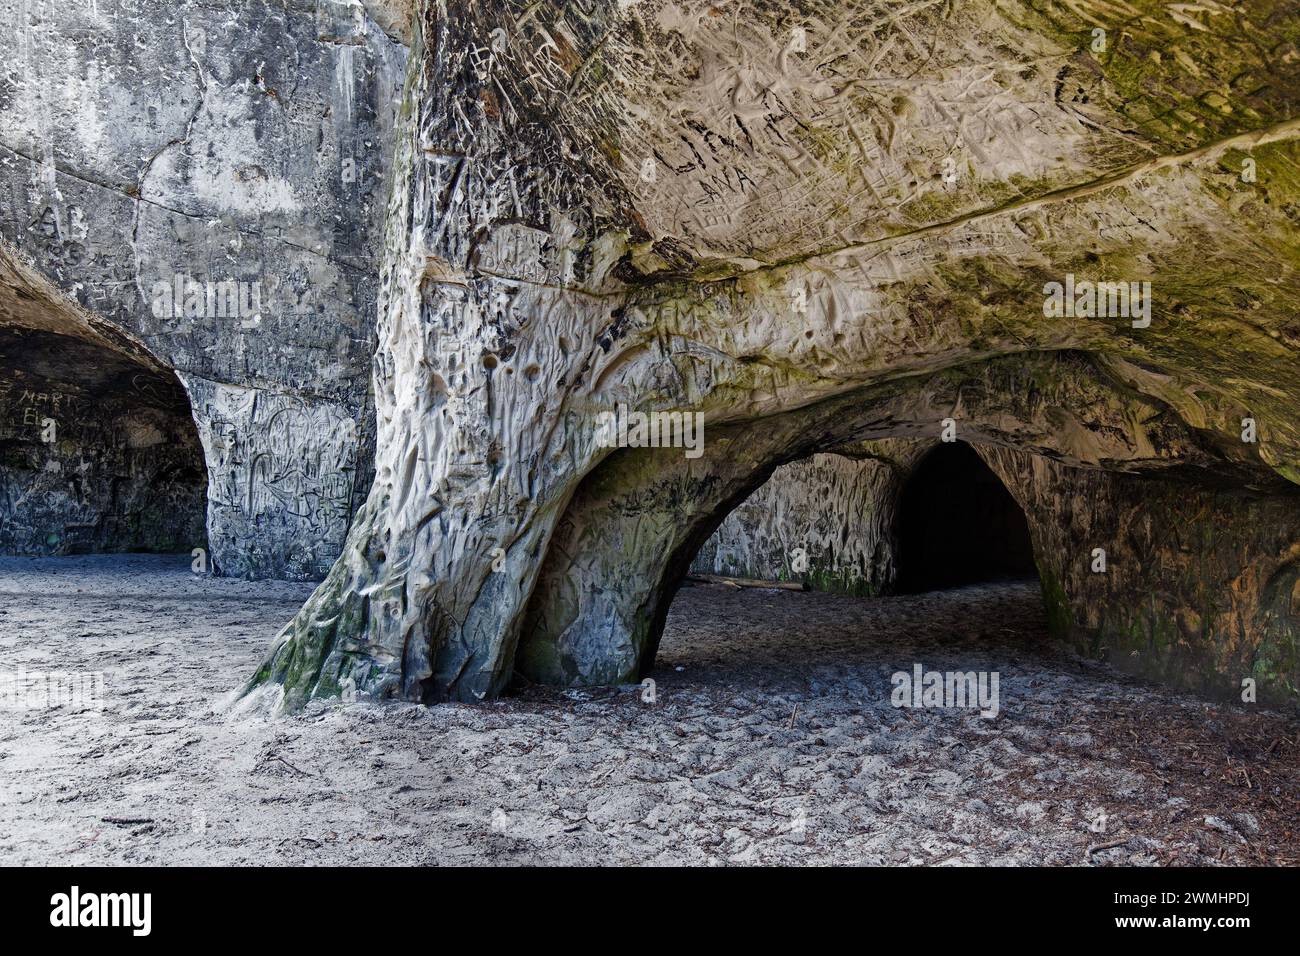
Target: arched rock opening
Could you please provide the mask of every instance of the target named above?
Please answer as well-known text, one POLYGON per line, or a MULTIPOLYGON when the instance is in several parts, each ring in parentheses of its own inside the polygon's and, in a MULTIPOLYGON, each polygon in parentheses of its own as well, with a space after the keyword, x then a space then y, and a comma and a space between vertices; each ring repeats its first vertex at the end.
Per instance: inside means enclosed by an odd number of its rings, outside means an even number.
MULTIPOLYGON (((570 498, 549 545, 519 633, 515 670, 525 680, 565 685, 619 683, 641 677, 653 664, 669 606, 688 567, 708 538, 771 479, 826 457, 879 461, 884 480, 874 494, 877 512, 891 528, 908 479, 940 443, 940 422, 960 406, 960 431, 1019 506, 1032 533, 1051 632, 1087 653, 1111 657, 1124 666, 1209 690, 1238 685, 1241 674, 1275 673, 1295 639, 1294 530, 1278 491, 1241 451, 1233 458, 1203 446, 1204 435, 1183 425, 1166 405, 1125 388, 1104 363, 1081 353, 1048 353, 1004 359, 883 385, 765 419, 718 426, 709 431, 705 455, 692 460, 673 448, 621 448, 601 462, 570 498), (1207 536, 1213 526, 1221 532, 1193 547, 1166 542, 1172 527, 1207 536), (1109 549, 1110 573, 1093 573, 1090 562, 1095 546, 1109 549), (1233 614, 1248 616, 1253 640, 1234 639, 1233 614), (1195 492, 1194 487, 1231 486, 1232 493, 1195 492)), ((884 593, 894 589, 895 534, 879 548, 872 584, 884 593)), ((775 540, 779 553, 801 532, 775 540)), ((824 500, 829 485, 813 483, 824 500)))
POLYGON ((92 339, 37 329, 0 327, 0 394, 4 397, 0 419, 0 553, 26 555, 110 552, 186 552, 205 545, 207 473, 187 394, 175 375, 92 339))
POLYGON ((1036 572, 1028 522, 1023 511, 1002 482, 968 443, 958 441, 938 443, 914 468, 901 493, 895 525, 897 575, 894 589, 899 593, 917 593, 985 582, 1033 577, 1036 572))

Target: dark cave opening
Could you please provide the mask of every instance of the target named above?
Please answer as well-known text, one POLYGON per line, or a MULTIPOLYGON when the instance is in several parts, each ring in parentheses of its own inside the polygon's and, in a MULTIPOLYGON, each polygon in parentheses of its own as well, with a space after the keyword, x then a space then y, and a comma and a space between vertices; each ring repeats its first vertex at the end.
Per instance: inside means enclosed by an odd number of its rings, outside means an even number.
POLYGON ((206 546, 207 469, 186 391, 175 374, 123 348, 45 330, 9 328, 0 330, 0 554, 38 556, 68 554, 139 552, 177 553, 206 546))
POLYGON ((1037 577, 1027 519, 1018 504, 1000 480, 971 446, 963 442, 941 443, 920 461, 903 488, 895 526, 896 556, 895 593, 912 594, 989 582, 1037 577))

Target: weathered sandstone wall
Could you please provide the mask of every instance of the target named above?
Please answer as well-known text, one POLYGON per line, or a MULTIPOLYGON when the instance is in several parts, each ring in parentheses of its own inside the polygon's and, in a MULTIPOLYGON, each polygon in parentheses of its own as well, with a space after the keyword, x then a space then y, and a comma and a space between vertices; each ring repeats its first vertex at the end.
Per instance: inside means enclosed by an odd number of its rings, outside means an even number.
POLYGON ((766 483, 729 514, 701 549, 691 567, 694 572, 770 580, 799 581, 814 589, 857 595, 879 594, 892 580, 892 552, 890 542, 893 496, 898 481, 897 466, 871 458, 858 460, 841 454, 820 454, 778 468, 766 483))
MULTIPOLYGON (((385 5, 329 2, 173 3, 109 0, 88 4, 43 0, 0 0, 0 21, 11 25, 12 56, 0 70, 0 252, 16 270, 31 266, 101 327, 180 376, 190 400, 207 467, 208 538, 219 573, 318 578, 338 554, 353 510, 369 486, 374 407, 368 400, 383 200, 406 53, 399 21, 385 5), (208 297, 207 284, 236 283, 233 297, 208 297)), ((48 523, 109 505, 95 497, 119 463, 107 449, 80 443, 63 463, 91 473, 79 492, 64 486, 46 505, 48 523)), ((9 321, 81 334, 61 313, 65 306, 25 303, 9 321)), ((70 443, 82 433, 66 426, 70 443)))

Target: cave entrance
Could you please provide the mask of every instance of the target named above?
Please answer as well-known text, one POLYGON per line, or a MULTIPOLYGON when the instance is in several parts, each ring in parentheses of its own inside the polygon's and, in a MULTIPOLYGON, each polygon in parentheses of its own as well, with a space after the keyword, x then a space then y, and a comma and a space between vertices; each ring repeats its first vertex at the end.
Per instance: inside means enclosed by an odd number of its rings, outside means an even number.
POLYGON ((1027 521, 1022 510, 1003 484, 971 446, 963 442, 942 443, 924 457, 910 475, 902 491, 895 525, 896 559, 895 591, 904 595, 981 583, 1033 578, 1037 575, 1027 521))
POLYGON ((992 628, 1041 636, 1042 607, 1026 518, 1002 483, 970 446, 934 445, 932 439, 884 437, 836 444, 814 435, 779 460, 750 452, 754 433, 746 427, 714 439, 714 456, 696 463, 671 449, 625 450, 612 455, 578 487, 554 533, 524 620, 514 664, 521 682, 567 686, 624 683, 652 672, 663 639, 671 655, 713 653, 684 646, 701 641, 755 661, 764 648, 795 655, 837 642, 845 631, 820 627, 822 619, 854 620, 852 641, 871 633, 887 639, 921 633, 979 636, 992 628), (897 569, 912 590, 941 589, 1003 578, 1016 584, 951 591, 937 600, 873 599, 895 591, 897 569))
POLYGON ((130 343, 111 343, 34 328, 0 327, 0 554, 37 556, 113 552, 187 552, 206 545, 207 471, 187 393, 176 376, 130 343))

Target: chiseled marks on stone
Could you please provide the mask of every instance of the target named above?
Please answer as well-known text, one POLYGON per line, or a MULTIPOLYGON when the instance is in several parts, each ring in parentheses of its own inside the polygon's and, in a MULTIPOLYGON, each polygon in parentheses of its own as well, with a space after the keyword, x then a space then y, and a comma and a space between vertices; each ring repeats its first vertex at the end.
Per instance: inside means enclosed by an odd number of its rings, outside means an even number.
POLYGON ((856 460, 837 454, 819 454, 778 468, 768 480, 728 516, 701 549, 692 567, 693 571, 762 579, 809 582, 815 589, 854 594, 876 594, 892 577, 888 522, 892 516, 884 490, 897 484, 890 465, 874 459, 856 460))
POLYGON ((380 337, 375 386, 379 430, 375 486, 350 535, 344 557, 273 650, 266 671, 297 675, 326 692, 349 679, 368 694, 478 698, 497 691, 510 677, 502 618, 518 617, 540 566, 540 555, 563 500, 595 453, 594 434, 568 407, 569 396, 590 390, 618 333, 614 307, 602 294, 612 262, 595 227, 597 184, 564 150, 534 99, 548 94, 526 73, 508 69, 509 50, 493 42, 477 20, 485 11, 476 4, 439 5, 428 18, 428 58, 412 71, 410 130, 399 137, 380 337), (502 276, 477 270, 477 250, 491 227, 513 218, 552 236, 538 247, 536 232, 489 238, 485 252, 502 276), (574 287, 538 283, 567 247, 576 251, 574 287), (368 621, 365 642, 332 643, 360 620, 368 621), (476 90, 465 102, 442 94, 443 89, 476 90), (504 573, 493 573, 494 553, 503 555, 504 573), (518 257, 542 255, 535 268, 518 257), (332 621, 308 623, 322 610, 332 621), (314 631, 304 646, 300 626, 314 631))
POLYGON ((612 168, 634 194, 652 237, 675 236, 707 256, 769 261, 881 237, 1102 176, 1133 163, 1288 119, 1299 77, 1289 43, 1257 44, 1253 36, 1276 33, 1285 4, 1260 2, 1238 12, 1239 20, 1211 14, 1174 22, 1159 3, 1135 3, 1122 14, 1113 5, 853 0, 718 5, 707 0, 646 0, 626 7, 602 42, 617 66, 600 72, 603 88, 584 83, 582 106, 618 130, 619 155, 612 168), (1108 33, 1104 50, 1091 49, 1097 26, 1108 33), (1278 86, 1242 81, 1273 76, 1278 86))
POLYGON ((213 561, 218 573, 237 576, 269 576, 300 580, 322 577, 340 550, 348 527, 357 476, 358 427, 350 409, 337 403, 214 382, 182 374, 190 396, 208 464, 208 528, 213 561))
MULTIPOLYGON (((681 236, 704 258, 770 261, 891 234, 942 210, 955 212, 1010 193, 1012 181, 1087 175, 1088 129, 1077 114, 1054 101, 1054 76, 1077 51, 1060 40, 1017 29, 992 5, 847 0, 787 6, 743 2, 723 8, 707 0, 649 0, 631 7, 607 44, 619 55, 620 70, 610 82, 625 101, 619 128, 621 174, 653 236, 681 236)), ((1122 142, 1115 158, 1133 149, 1122 142)))

